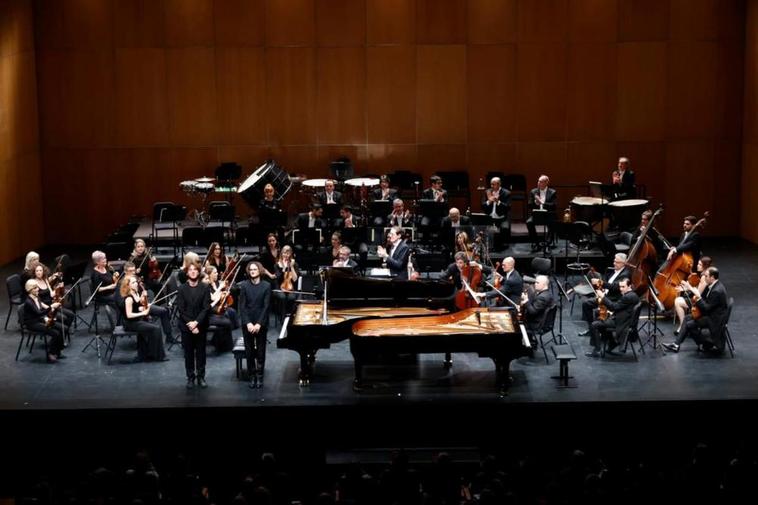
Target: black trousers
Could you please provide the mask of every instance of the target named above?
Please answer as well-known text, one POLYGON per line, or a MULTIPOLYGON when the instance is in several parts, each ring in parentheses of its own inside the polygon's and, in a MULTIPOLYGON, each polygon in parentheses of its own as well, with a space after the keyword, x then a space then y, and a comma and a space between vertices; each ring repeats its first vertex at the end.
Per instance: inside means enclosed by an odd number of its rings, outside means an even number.
POLYGON ((702 338, 701 329, 710 327, 710 320, 708 316, 703 316, 696 320, 692 318, 691 314, 687 314, 684 320, 681 332, 675 341, 678 346, 689 336, 699 345, 704 343, 704 339, 702 338))
MULTIPOLYGON (((526 225, 528 230, 530 242, 533 244, 539 243, 543 237, 537 237, 536 226, 531 215, 526 221, 526 225)), ((552 227, 546 224, 547 228, 546 242, 550 242, 552 235, 552 227)))
POLYGON ((614 330, 616 326, 615 321, 613 317, 608 317, 605 321, 597 320, 592 322, 590 326, 591 337, 590 342, 595 351, 599 352, 601 350, 603 339, 607 332, 610 332, 614 330))
POLYGON ((264 371, 266 354, 267 334, 267 327, 263 326, 257 334, 253 334, 247 331, 246 326, 243 326, 243 334, 245 345, 247 367, 249 376, 252 377, 254 373, 263 377, 264 371))
POLYGON ((143 321, 125 321, 124 327, 128 331, 138 332, 138 357, 144 360, 151 360, 160 361, 165 359, 165 351, 160 327, 158 324, 142 320, 143 321))
POLYGON ((188 379, 201 378, 205 378, 206 360, 206 332, 203 328, 196 334, 192 333, 186 326, 181 326, 182 343, 184 354, 186 375, 188 379))
POLYGON ((27 322, 26 327, 28 332, 47 335, 48 336, 47 353, 58 356, 64 346, 63 337, 59 326, 48 327, 42 322, 37 321, 35 322, 27 322))
POLYGON ((494 245, 497 249, 501 249, 508 245, 511 241, 511 227, 509 218, 491 219, 492 224, 498 229, 499 233, 495 235, 494 240, 495 244, 494 245))
POLYGON ((169 309, 163 306, 154 305, 150 305, 149 311, 149 315, 160 320, 161 327, 165 336, 167 341, 172 339, 172 331, 170 319, 170 313, 169 309))

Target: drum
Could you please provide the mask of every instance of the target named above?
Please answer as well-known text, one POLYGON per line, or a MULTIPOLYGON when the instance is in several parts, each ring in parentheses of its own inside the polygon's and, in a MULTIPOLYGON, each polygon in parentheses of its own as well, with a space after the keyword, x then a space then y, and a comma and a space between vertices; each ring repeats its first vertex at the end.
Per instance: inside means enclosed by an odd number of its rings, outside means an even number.
POLYGON ((328 179, 309 179, 302 181, 302 185, 309 188, 318 189, 323 189, 327 180, 328 179))
POLYGON ((292 183, 288 174, 279 167, 274 160, 267 160, 257 169, 238 187, 237 191, 250 206, 257 207, 259 201, 263 199, 264 195, 264 188, 268 183, 273 186, 275 193, 274 199, 280 202, 291 188, 292 183))
POLYGON ((195 185, 197 184, 196 181, 192 180, 188 180, 180 182, 180 189, 184 192, 189 195, 195 192, 195 185))
POLYGON ((588 223, 596 222, 602 220, 602 212, 607 201, 603 199, 595 197, 590 197, 580 196, 574 198, 570 203, 574 222, 575 221, 584 221, 588 223))
POLYGON ((355 178, 346 180, 345 183, 346 185, 356 187, 371 187, 379 185, 380 179, 376 178, 369 178, 363 177, 365 178, 355 178))
POLYGON ((214 184, 206 182, 197 182, 195 185, 195 191, 201 193, 209 193, 213 192, 215 187, 214 184))
POLYGON ((212 183, 216 180, 215 179, 210 177, 204 176, 206 177, 203 177, 195 179, 196 182, 201 183, 212 183))
POLYGON ((641 220, 641 215, 648 207, 648 200, 642 199, 630 199, 611 202, 608 204, 611 216, 613 217, 613 222, 622 230, 630 230, 636 228, 639 224, 641 220))

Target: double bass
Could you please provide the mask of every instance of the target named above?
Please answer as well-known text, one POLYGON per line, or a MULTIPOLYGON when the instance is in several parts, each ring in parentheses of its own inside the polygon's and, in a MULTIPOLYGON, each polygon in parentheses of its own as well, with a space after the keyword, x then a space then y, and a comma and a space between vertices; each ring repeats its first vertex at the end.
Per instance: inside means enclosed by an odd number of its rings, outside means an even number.
POLYGON ((656 217, 660 215, 663 211, 662 204, 653 214, 648 223, 641 231, 638 238, 628 254, 626 265, 632 272, 631 280, 637 294, 641 297, 646 295, 649 284, 649 280, 657 266, 657 253, 654 245, 649 237, 649 231, 652 227, 656 217))
MULTIPOLYGON (((653 283, 658 293, 658 297, 666 309, 671 309, 674 305, 676 297, 679 296, 677 289, 683 281, 689 278, 693 271, 694 261, 692 254, 688 252, 675 254, 660 267, 657 272, 653 283)), ((691 233, 703 227, 709 216, 709 212, 705 212, 703 217, 695 224, 690 232, 691 233)))

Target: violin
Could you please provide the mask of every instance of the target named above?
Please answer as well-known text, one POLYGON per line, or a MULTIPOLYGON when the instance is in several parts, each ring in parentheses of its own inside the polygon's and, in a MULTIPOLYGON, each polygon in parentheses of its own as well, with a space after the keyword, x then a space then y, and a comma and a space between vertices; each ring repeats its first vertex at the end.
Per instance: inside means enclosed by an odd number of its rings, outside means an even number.
POLYGON ((222 281, 220 289, 221 291, 221 296, 215 309, 215 313, 219 315, 223 314, 229 306, 233 305, 234 299, 229 290, 229 286, 228 281, 222 281))
POLYGON ((493 285, 495 289, 499 289, 502 285, 503 276, 497 271, 500 269, 501 263, 496 261, 495 265, 494 272, 494 280, 493 285))
POLYGON ((63 300, 65 296, 65 286, 61 281, 54 289, 54 293, 53 298, 50 309, 47 316, 46 326, 51 328, 55 324, 58 311, 60 310, 60 306, 56 308, 52 308, 52 305, 58 303, 62 305, 63 300))
POLYGON ((280 285, 280 289, 283 291, 294 291, 294 286, 293 279, 295 275, 293 268, 295 267, 292 265, 286 265, 284 272, 283 279, 280 285))
MULTIPOLYGON (((603 301, 605 297, 597 296, 596 299, 598 306, 598 320, 603 321, 607 320, 609 315, 608 310, 603 301)), ((602 279, 593 279, 594 283, 585 275, 585 279, 590 286, 594 291, 603 289, 603 283, 602 279)))

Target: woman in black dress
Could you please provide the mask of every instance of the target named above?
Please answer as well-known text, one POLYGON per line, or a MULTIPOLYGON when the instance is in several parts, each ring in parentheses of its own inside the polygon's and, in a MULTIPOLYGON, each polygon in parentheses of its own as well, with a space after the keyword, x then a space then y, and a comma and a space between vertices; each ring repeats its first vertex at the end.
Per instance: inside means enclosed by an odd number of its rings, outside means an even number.
POLYGON ((215 267, 219 274, 223 274, 226 270, 228 260, 224 253, 223 249, 220 243, 214 241, 209 248, 209 254, 205 266, 211 266, 215 267))
POLYGON ((94 265, 90 278, 91 284, 91 289, 97 291, 95 298, 96 302, 101 305, 106 304, 115 306, 114 294, 118 283, 119 274, 111 270, 107 263, 107 258, 104 252, 100 251, 96 251, 92 253, 92 258, 94 265))
POLYGON ((28 279, 25 284, 25 289, 28 296, 24 303, 24 325, 28 331, 35 333, 46 334, 49 338, 47 348, 48 353, 47 358, 48 363, 54 363, 59 359, 65 358, 61 352, 63 345, 63 336, 58 326, 47 326, 49 312, 51 308, 56 309, 60 308, 61 303, 55 303, 49 306, 41 301, 39 297, 40 288, 34 279, 28 279))
POLYGON ((232 330, 238 328, 237 318, 237 314, 234 308, 228 306, 220 313, 218 313, 218 305, 230 287, 224 283, 219 281, 219 274, 217 269, 210 265, 205 267, 205 276, 203 281, 209 285, 210 289, 210 311, 209 324, 218 328, 214 333, 211 342, 215 347, 217 352, 224 352, 233 349, 232 330))
POLYGON ((266 240, 266 246, 260 256, 260 261, 264 270, 263 270, 262 274, 272 280, 276 277, 275 272, 276 264, 279 260, 280 252, 277 235, 274 233, 268 233, 266 240))
POLYGON ((124 328, 128 331, 138 332, 138 361, 168 361, 164 348, 160 324, 149 321, 149 305, 146 309, 142 304, 146 302, 147 293, 143 291, 142 298, 139 294, 139 282, 136 276, 126 276, 122 281, 120 287, 120 293, 123 299, 124 328))
POLYGON ((280 310, 280 317, 283 321, 284 316, 292 311, 295 301, 298 295, 286 292, 298 290, 299 269, 294 259, 294 253, 291 246, 286 245, 282 248, 279 260, 275 266, 275 273, 276 277, 275 282, 278 289, 273 294, 274 298, 279 306, 280 310))
MULTIPOLYGON (((60 289, 62 282, 57 276, 53 278, 49 276, 49 270, 45 265, 37 261, 32 264, 31 269, 33 275, 33 279, 40 289, 39 294, 39 299, 48 306, 52 304, 55 293, 50 283, 50 279, 52 278, 54 283, 56 283, 56 288, 60 289)), ((57 311, 56 319, 59 323, 62 321, 67 334, 70 326, 73 322, 76 315, 70 310, 62 307, 57 311)), ((60 324, 57 325, 60 329, 60 324)))

